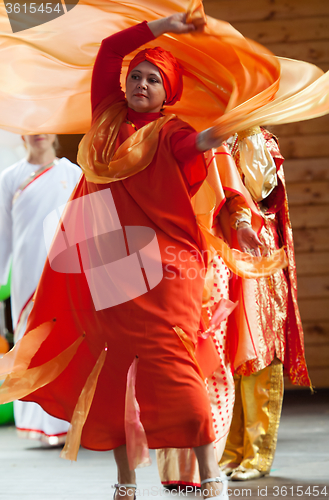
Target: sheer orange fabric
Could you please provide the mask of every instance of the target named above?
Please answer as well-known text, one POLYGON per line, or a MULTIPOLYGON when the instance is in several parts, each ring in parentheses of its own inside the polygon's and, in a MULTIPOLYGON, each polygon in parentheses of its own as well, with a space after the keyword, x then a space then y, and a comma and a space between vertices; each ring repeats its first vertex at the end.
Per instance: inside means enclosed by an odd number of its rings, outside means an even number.
MULTIPOLYGON (((227 188, 242 194, 251 208, 253 203, 249 195, 243 187, 236 177, 236 170, 233 159, 229 154, 225 154, 226 149, 223 147, 218 150, 224 154, 211 155, 211 164, 207 180, 205 181, 192 201, 198 224, 207 242, 209 251, 211 255, 218 253, 222 258, 226 265, 237 275, 244 278, 253 278, 269 276, 279 269, 286 267, 288 262, 283 248, 282 248, 269 257, 256 257, 231 248, 226 244, 224 240, 215 236, 212 230, 213 221, 215 213, 218 209, 225 201, 225 196, 222 187, 223 184, 227 188)), ((257 231, 260 227, 259 220, 254 220, 254 229, 257 231)), ((212 286, 206 283, 206 289, 212 286)))
POLYGON ((103 367, 105 361, 107 350, 107 345, 101 353, 82 390, 74 410, 65 445, 60 455, 63 458, 76 461, 78 452, 80 446, 82 429, 88 416, 89 412, 95 392, 99 375, 103 367))
MULTIPOLYGON (((0 81, 1 94, 0 127, 19 133, 53 132, 58 133, 84 133, 90 128, 90 82, 92 68, 101 40, 111 34, 145 20, 151 21, 174 13, 187 11, 190 5, 188 0, 162 0, 158 2, 151 0, 140 0, 127 3, 111 1, 101 4, 91 0, 80 0, 77 6, 67 14, 43 25, 42 34, 37 27, 12 35, 4 7, 0 5, 0 51, 3 67, 12 69, 1 72, 0 81), (20 77, 24 67, 24 80, 20 77)), ((217 118, 236 106, 259 94, 258 98, 248 104, 248 109, 253 110, 272 99, 279 84, 280 66, 277 60, 264 48, 245 39, 229 24, 208 17, 205 32, 182 35, 167 34, 147 44, 151 47, 158 46, 173 53, 184 69, 184 90, 182 99, 169 109, 198 130, 212 125, 217 118)), ((200 19, 200 5, 196 4, 189 9, 190 19, 200 19)), ((128 65, 136 54, 132 53, 123 64, 122 80, 124 84, 128 65)))
MULTIPOLYGON (((6 378, 1 387, 0 394, 0 404, 7 403, 17 399, 20 399, 28 395, 32 392, 48 384, 57 378, 70 363, 83 339, 81 335, 73 344, 49 361, 39 366, 31 368, 19 370, 17 370, 15 366, 14 369, 6 378)), ((26 344, 29 345, 29 337, 28 335, 26 344)), ((10 355, 9 351, 5 356, 10 355)))
POLYGON ((122 180, 143 170, 150 164, 157 149, 159 133, 162 128, 168 121, 172 119, 176 115, 168 115, 150 123, 140 129, 130 136, 114 153, 118 134, 121 125, 126 117, 127 109, 127 105, 125 101, 120 101, 104 111, 84 137, 80 144, 78 156, 78 162, 82 169, 88 181, 100 184, 104 184, 116 181, 122 180))
POLYGON ((127 454, 130 470, 146 466, 151 465, 151 461, 145 431, 140 419, 140 408, 136 396, 136 383, 138 359, 136 357, 128 370, 127 378, 127 382, 125 408, 125 431, 127 439, 127 454))
POLYGON ((49 321, 41 325, 32 332, 30 333, 29 338, 23 337, 15 344, 14 348, 5 355, 1 360, 0 375, 0 380, 5 378, 8 374, 21 371, 28 368, 31 358, 40 346, 42 342, 46 339, 51 332, 54 326, 54 321, 49 321))
MULTIPOLYGON (((109 35, 146 19, 150 21, 177 12, 188 11, 188 19, 197 24, 203 21, 202 0, 141 0, 128 3, 111 1, 101 4, 92 0, 80 0, 77 6, 67 14, 43 25, 41 33, 38 26, 12 35, 4 4, 0 5, 0 42, 1 66, 4 70, 0 72, 0 127, 18 133, 84 133, 90 128, 90 82, 92 68, 101 40, 109 35)), ((229 24, 207 16, 207 25, 204 32, 182 35, 166 34, 147 45, 152 46, 158 45, 172 52, 184 69, 184 87, 183 98, 170 110, 199 130, 217 124, 219 135, 227 135, 255 124, 268 124, 285 123, 312 118, 327 113, 329 109, 328 84, 329 74, 325 74, 313 65, 299 61, 277 59, 267 49, 252 41, 246 39, 229 24), (300 84, 301 79, 304 83, 302 91, 300 84), (280 85, 279 93, 273 100, 280 85), (270 107, 261 108, 270 103, 270 107)), ((134 54, 125 61, 122 77, 124 83, 128 65, 134 54)))

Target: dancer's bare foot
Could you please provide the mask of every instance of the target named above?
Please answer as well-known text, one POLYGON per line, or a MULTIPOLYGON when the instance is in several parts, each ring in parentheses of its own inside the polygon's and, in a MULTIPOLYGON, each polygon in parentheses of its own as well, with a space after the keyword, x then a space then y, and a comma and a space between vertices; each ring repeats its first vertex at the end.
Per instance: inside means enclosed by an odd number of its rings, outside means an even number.
POLYGON ((126 445, 122 445, 114 449, 114 455, 118 470, 118 482, 115 486, 116 490, 114 494, 114 500, 134 500, 136 491, 136 476, 134 470, 130 470, 127 456, 126 445))
POLYGON ((227 489, 227 477, 220 470, 215 456, 213 444, 212 443, 205 445, 193 448, 194 449, 198 462, 201 481, 201 487, 204 499, 208 499, 216 497, 222 500, 228 500, 227 489))

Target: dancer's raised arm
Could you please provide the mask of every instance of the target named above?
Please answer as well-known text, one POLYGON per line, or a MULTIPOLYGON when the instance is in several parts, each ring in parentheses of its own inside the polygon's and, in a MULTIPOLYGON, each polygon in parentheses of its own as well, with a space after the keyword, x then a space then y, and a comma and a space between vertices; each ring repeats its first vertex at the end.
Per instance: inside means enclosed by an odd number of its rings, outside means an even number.
POLYGON ((181 34, 190 32, 196 29, 193 24, 186 24, 186 14, 182 13, 178 13, 171 16, 150 22, 144 22, 105 38, 102 42, 96 59, 93 71, 91 92, 92 110, 94 112, 97 106, 106 98, 111 95, 113 103, 125 98, 125 95, 121 88, 120 82, 120 78, 123 58, 127 55, 135 50, 142 45, 165 33, 172 33, 181 34))
MULTIPOLYGON (((147 23, 155 38, 166 33, 170 33, 183 34, 196 31, 201 28, 196 28, 192 23, 186 23, 186 13, 179 13, 171 16, 147 23)), ((225 138, 217 138, 212 127, 201 132, 197 135, 196 148, 201 152, 203 152, 220 146, 225 138)))

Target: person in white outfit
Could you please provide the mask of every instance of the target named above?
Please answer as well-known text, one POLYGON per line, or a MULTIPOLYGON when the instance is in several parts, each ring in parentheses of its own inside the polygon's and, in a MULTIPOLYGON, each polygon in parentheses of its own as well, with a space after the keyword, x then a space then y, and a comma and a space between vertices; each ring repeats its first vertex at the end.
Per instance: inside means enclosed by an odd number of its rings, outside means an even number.
MULTIPOLYGON (((32 308, 32 299, 38 284, 47 256, 47 252, 43 232, 43 222, 46 216, 54 210, 61 212, 69 198, 81 174, 80 168, 65 158, 57 159, 55 149, 57 138, 55 134, 40 134, 22 136, 27 152, 26 159, 21 160, 3 171, 0 178, 0 284, 6 284, 11 264, 12 266, 11 293, 11 303, 15 343, 24 335, 29 313, 32 308)), ((69 424, 48 414, 37 403, 15 401, 14 406, 15 424, 20 437, 37 439, 46 444, 55 446, 64 443, 69 424)))

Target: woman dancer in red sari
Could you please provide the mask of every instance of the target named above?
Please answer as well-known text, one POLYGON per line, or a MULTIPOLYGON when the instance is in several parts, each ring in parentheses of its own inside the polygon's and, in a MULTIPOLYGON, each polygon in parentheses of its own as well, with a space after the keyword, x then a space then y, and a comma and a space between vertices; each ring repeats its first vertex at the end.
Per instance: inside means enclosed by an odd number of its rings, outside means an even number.
POLYGON ((178 101, 182 92, 182 69, 173 56, 160 48, 147 49, 137 54, 130 64, 126 84, 126 95, 120 88, 120 74, 123 57, 165 32, 186 33, 196 28, 186 23, 184 14, 175 14, 167 18, 138 25, 111 36, 103 41, 95 63, 92 84, 93 125, 81 144, 78 160, 85 173, 67 207, 51 249, 35 298, 35 304, 29 319, 27 340, 34 330, 56 318, 51 331, 32 359, 27 372, 52 363, 56 356, 56 366, 61 364, 62 356, 76 345, 75 351, 62 365, 60 373, 43 387, 38 386, 23 399, 37 402, 52 415, 71 421, 73 436, 80 425, 76 443, 93 450, 113 450, 118 468, 119 496, 132 496, 135 490, 135 473, 128 461, 129 439, 127 435, 127 373, 137 357, 138 365, 135 388, 149 448, 181 447, 194 448, 199 464, 204 495, 227 499, 227 483, 222 484, 213 448, 214 435, 211 411, 201 371, 194 354, 199 327, 207 254, 206 242, 197 224, 190 200, 204 181, 207 171, 202 152, 219 145, 221 141, 213 138, 212 128, 199 133, 173 115, 162 116, 161 109, 178 101), (162 279, 152 282, 149 271, 156 259, 156 248, 161 258, 162 279), (139 278, 146 283, 145 291, 138 295, 132 291, 136 267, 141 271, 139 278), (121 283, 111 283, 111 290, 101 280, 121 271, 121 283), (122 266, 128 268, 134 258, 136 266, 124 281, 122 266), (142 252, 153 237, 156 242, 150 255, 142 252), (78 271, 70 269, 76 251, 78 271), (60 252, 69 242, 68 252, 60 252), (88 404, 81 403, 91 393, 88 404), (132 298, 117 299, 120 294, 132 298))
MULTIPOLYGON (((160 424, 143 422, 143 407, 150 408, 150 401, 142 402, 143 396, 138 394, 137 381, 137 398, 141 407, 141 415, 150 447, 157 447, 156 440, 161 439, 167 442, 193 440, 204 480, 218 476, 218 469, 214 459, 212 421, 203 383, 181 343, 171 328, 177 324, 196 342, 195 334, 199 319, 203 282, 200 272, 203 262, 191 263, 179 271, 188 274, 177 276, 177 269, 179 252, 205 249, 201 236, 191 215, 189 199, 199 188, 207 173, 201 152, 209 149, 217 143, 211 137, 211 130, 199 135, 188 125, 175 118, 165 125, 160 136, 156 157, 146 170, 137 174, 141 178, 132 177, 122 182, 110 184, 116 207, 123 208, 119 213, 122 226, 133 223, 153 227, 155 222, 161 254, 175 253, 175 263, 171 264, 172 258, 167 255, 167 263, 162 259, 166 275, 157 290, 149 291, 144 298, 148 303, 146 308, 154 319, 155 330, 150 335, 158 337, 157 346, 162 352, 154 361, 157 366, 142 372, 140 359, 137 379, 141 376, 140 385, 151 385, 147 375, 151 374, 152 384, 163 387, 160 391, 154 386, 153 397, 162 394, 167 396, 166 386, 171 391, 169 398, 174 400, 175 416, 167 411, 163 421, 153 407, 149 417, 156 417, 160 424), (179 392, 187 383, 192 390, 183 396, 186 404, 191 408, 177 415, 180 397, 179 392), (132 196, 139 206, 132 218, 129 205, 132 196), (165 323, 163 333, 171 337, 170 341, 158 335, 160 323, 165 323), (173 170, 168 167, 167 152, 176 164, 173 170), (169 249, 170 243, 174 241, 176 249, 169 249), (184 437, 178 437, 179 429, 183 431, 184 437), (156 373, 160 369, 162 373, 160 379, 156 373), (159 228, 162 233, 162 242, 159 237, 159 228), (148 296, 154 292, 154 300, 148 296), (163 360, 168 357, 169 364, 163 360), (173 353, 176 358, 173 364, 173 353)), ((140 52, 130 64, 126 83, 127 115, 118 135, 119 143, 123 142, 125 138, 151 121, 160 119, 163 105, 172 105, 179 99, 182 92, 182 79, 180 66, 169 53, 157 48, 140 52)), ((96 61, 93 74, 92 93, 93 116, 98 116, 98 109, 110 94, 112 102, 125 99, 118 82, 123 57, 139 46, 166 32, 184 33, 195 29, 193 25, 184 23, 184 15, 176 15, 169 18, 139 25, 104 40, 96 61)), ((135 484, 135 475, 128 467, 125 444, 114 449, 119 472, 119 483, 135 484)), ((220 487, 215 484, 205 485, 210 490, 220 492, 220 487)), ((141 331, 145 334, 145 322, 150 321, 143 317, 141 331)), ((131 335, 131 320, 127 321, 127 331, 131 335)), ((146 389, 145 396, 150 399, 151 395, 146 389)))

